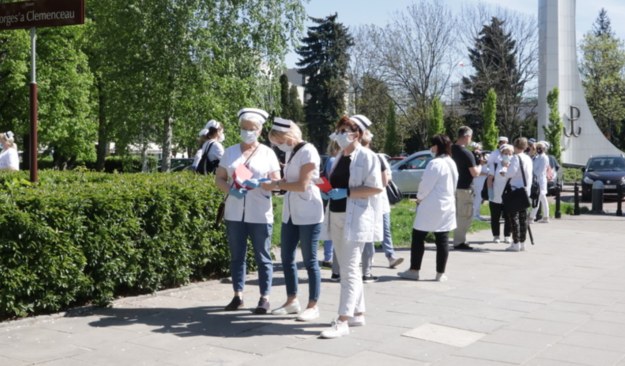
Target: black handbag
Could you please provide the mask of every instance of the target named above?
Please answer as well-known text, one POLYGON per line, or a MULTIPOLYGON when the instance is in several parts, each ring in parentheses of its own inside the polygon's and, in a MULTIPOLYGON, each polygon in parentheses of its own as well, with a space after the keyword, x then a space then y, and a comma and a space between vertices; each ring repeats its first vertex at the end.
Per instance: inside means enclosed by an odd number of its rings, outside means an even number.
POLYGON ((487 201, 489 200, 488 190, 488 186, 487 182, 488 178, 486 179, 485 179, 481 190, 480 193, 482 200, 487 201))
POLYGON ((389 181, 386 187, 386 190, 388 198, 390 204, 393 205, 401 201, 403 198, 402 192, 400 190, 392 180, 390 181, 389 181))
MULTIPOLYGON (((510 184, 510 180, 509 178, 502 194, 502 202, 504 209, 508 214, 520 211, 525 210, 531 206, 530 196, 528 196, 525 188, 518 188, 513 190, 510 184)), ((517 157, 519 158, 520 167, 524 183, 524 187, 527 186, 526 178, 524 172, 521 157, 517 157)))

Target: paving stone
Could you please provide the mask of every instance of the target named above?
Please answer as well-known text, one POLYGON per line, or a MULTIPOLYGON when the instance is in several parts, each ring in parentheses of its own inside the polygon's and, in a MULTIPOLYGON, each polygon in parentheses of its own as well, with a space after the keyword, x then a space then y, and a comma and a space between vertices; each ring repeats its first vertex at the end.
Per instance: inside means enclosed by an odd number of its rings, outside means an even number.
POLYGON ((556 322, 526 318, 522 318, 501 329, 510 329, 531 332, 564 336, 573 330, 576 329, 578 325, 570 323, 556 322))
POLYGON ((591 348, 614 351, 618 352, 623 350, 625 346, 625 338, 606 335, 604 335, 575 331, 564 338, 560 343, 570 345, 574 345, 591 348))
POLYGON ((533 359, 527 362, 524 366, 579 366, 584 364, 569 362, 553 360, 553 359, 534 358, 533 359))
POLYGON ((533 332, 520 331, 508 329, 500 329, 484 337, 482 341, 491 343, 495 343, 511 345, 539 350, 540 350, 558 343, 563 337, 559 336, 533 332))
POLYGON ((11 342, 0 344, 0 354, 7 358, 34 363, 39 363, 73 356, 88 352, 91 350, 64 341, 62 333, 57 331, 31 327, 19 329, 4 335, 11 342))
POLYGON ((314 366, 338 364, 345 365, 345 358, 331 355, 289 348, 286 348, 279 351, 252 361, 245 362, 246 365, 261 366, 291 365, 304 366, 314 366))
MULTIPOLYGON (((387 354, 368 351, 362 352, 340 361, 340 366, 352 366, 375 365, 412 366, 424 366, 429 365, 429 363, 417 361, 413 359, 410 359, 387 354)), ((315 364, 311 364, 311 366, 318 366, 321 364, 317 363, 315 364)))
POLYGON ((459 348, 439 343, 427 341, 415 338, 405 337, 399 337, 399 339, 385 340, 381 340, 374 344, 369 350, 374 352, 392 355, 401 355, 402 357, 424 362, 435 362, 440 360, 459 348))
POLYGON ((608 365, 613 365, 623 357, 623 353, 596 349, 587 347, 559 344, 548 348, 540 353, 536 357, 538 358, 589 365, 603 366, 608 365))
POLYGON ((585 324, 577 328, 578 331, 590 333, 606 335, 625 338, 625 326, 622 324, 614 322, 600 321, 593 321, 585 324))
POLYGON ((178 351, 172 354, 165 356, 162 361, 173 365, 196 366, 217 365, 221 366, 238 365, 255 365, 265 359, 260 355, 256 355, 251 353, 238 351, 214 346, 205 346, 201 347, 196 347, 178 351))
POLYGON ((490 343, 483 341, 479 341, 453 354, 455 355, 472 358, 517 364, 521 364, 527 361, 536 354, 536 350, 534 349, 510 345, 494 343, 490 343))
POLYGON ((525 315, 525 318, 542 320, 546 320, 567 323, 578 324, 582 324, 587 322, 591 317, 591 315, 583 313, 558 310, 552 309, 550 307, 547 307, 531 312, 525 315))
MULTIPOLYGON (((371 349, 376 343, 351 336, 351 334, 337 339, 322 339, 318 338, 305 340, 289 346, 290 348, 340 357, 349 357, 363 351, 371 349)), ((352 330, 355 332, 358 330, 352 330)))
MULTIPOLYGON (((432 365, 439 366, 456 366, 460 365, 483 366, 502 366, 502 362, 473 358, 457 356, 449 356, 444 359, 438 362, 432 363, 432 365)), ((504 364, 509 365, 508 362, 504 364)))
POLYGON ((443 326, 435 324, 425 324, 402 334, 403 336, 425 340, 444 344, 457 347, 465 347, 477 341, 484 336, 484 334, 451 327, 443 326))

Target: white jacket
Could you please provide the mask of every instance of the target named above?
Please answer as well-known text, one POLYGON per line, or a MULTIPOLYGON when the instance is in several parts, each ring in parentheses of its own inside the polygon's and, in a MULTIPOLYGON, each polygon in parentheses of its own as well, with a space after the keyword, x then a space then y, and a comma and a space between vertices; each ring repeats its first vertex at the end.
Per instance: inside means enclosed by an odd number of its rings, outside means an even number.
POLYGON ((532 162, 533 164, 533 173, 538 182, 541 194, 547 194, 547 169, 549 165, 549 159, 546 154, 542 153, 536 155, 532 162))
POLYGON ((450 231, 456 228, 456 215, 455 194, 458 178, 458 173, 456 165, 452 158, 448 156, 441 156, 431 160, 427 165, 419 185, 417 197, 420 201, 417 210, 413 226, 414 229, 427 232, 443 232, 450 231))
MULTIPOLYGON (((379 205, 380 200, 376 197, 377 195, 373 195, 366 198, 347 198, 345 227, 344 225, 343 232, 345 241, 358 242, 369 242, 380 241, 382 237, 382 211, 379 205)), ((349 185, 350 188, 364 186, 373 187, 383 189, 382 184, 380 162, 376 154, 368 148, 359 146, 352 152, 351 157, 349 185)), ((330 240, 330 221, 332 213, 326 205, 326 213, 320 235, 320 240, 330 240)), ((332 171, 340 160, 338 157, 333 164, 332 171)))

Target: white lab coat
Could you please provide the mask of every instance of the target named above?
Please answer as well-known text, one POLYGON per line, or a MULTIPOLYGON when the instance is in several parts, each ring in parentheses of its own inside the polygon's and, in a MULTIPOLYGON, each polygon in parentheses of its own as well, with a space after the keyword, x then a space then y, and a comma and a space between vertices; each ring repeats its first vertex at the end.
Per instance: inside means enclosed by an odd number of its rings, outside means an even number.
POLYGON ((450 231, 456 228, 456 213, 455 194, 458 178, 458 173, 456 165, 452 158, 446 155, 442 155, 431 160, 427 165, 419 185, 417 197, 420 201, 415 218, 413 226, 414 229, 427 232, 445 232, 450 231))
POLYGON ((540 190, 540 194, 547 194, 547 169, 549 165, 549 159, 546 154, 542 153, 543 154, 537 154, 533 160, 533 173, 538 183, 540 190))
MULTIPOLYGON (((380 200, 375 196, 379 195, 373 195, 366 198, 347 198, 346 213, 346 217, 345 224, 343 228, 343 234, 345 241, 356 242, 368 242, 381 241, 383 236, 382 233, 382 211, 379 205, 380 200)), ((376 153, 367 148, 359 146, 352 152, 351 157, 349 187, 358 187, 362 186, 375 187, 382 189, 382 184, 380 162, 376 153)), ((330 225, 330 217, 332 213, 326 205, 326 212, 320 235, 320 240, 331 240, 330 225)), ((332 172, 340 160, 338 156, 333 165, 332 172)))

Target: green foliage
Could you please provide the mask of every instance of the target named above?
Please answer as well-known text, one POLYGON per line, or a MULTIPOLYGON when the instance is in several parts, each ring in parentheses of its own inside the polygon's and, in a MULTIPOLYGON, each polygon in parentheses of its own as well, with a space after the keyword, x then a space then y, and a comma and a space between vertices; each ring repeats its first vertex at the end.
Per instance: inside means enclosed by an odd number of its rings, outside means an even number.
POLYGON ((439 97, 435 97, 432 103, 430 114, 428 130, 428 135, 430 138, 438 134, 444 134, 445 132, 444 122, 443 109, 442 104, 439 97))
POLYGON ((213 228, 214 214, 222 196, 209 178, 190 173, 168 174, 117 174, 41 171, 39 185, 29 184, 25 172, 0 174, 0 198, 3 208, 0 212, 0 319, 39 313, 53 312, 67 307, 87 303, 106 304, 118 295, 144 293, 227 272, 229 264, 228 248, 223 228, 213 228))
POLYGON ((337 121, 345 112, 345 95, 347 91, 347 71, 349 60, 348 50, 353 44, 353 40, 346 27, 337 21, 337 14, 322 18, 310 18, 316 25, 308 28, 307 36, 302 39, 303 44, 296 52, 302 57, 296 66, 301 67, 300 71, 307 79, 307 92, 310 96, 305 105, 306 120, 310 141, 321 151, 325 151, 328 141, 327 137, 337 121))
POLYGON ((296 85, 289 86, 288 76, 284 74, 280 76, 280 83, 281 117, 292 120, 292 121, 301 122, 304 120, 304 113, 297 89, 296 85))
POLYGON ((524 83, 521 78, 521 73, 518 67, 517 60, 518 51, 516 47, 516 42, 504 27, 504 22, 494 16, 490 23, 484 26, 475 40, 475 47, 469 50, 469 57, 476 73, 468 77, 463 77, 462 103, 468 108, 467 121, 477 135, 482 135, 481 128, 482 105, 490 88, 494 89, 497 95, 496 122, 500 131, 507 136, 511 136, 515 127, 519 122, 519 113, 524 83))
POLYGON ((494 89, 490 88, 487 92, 483 107, 483 119, 484 123, 483 128, 482 141, 483 149, 491 151, 497 148, 499 131, 496 124, 497 102, 497 95, 494 89))
POLYGON ((561 161, 562 143, 562 136, 564 127, 560 115, 558 106, 559 92, 559 88, 554 88, 547 94, 547 101, 549 108, 549 120, 550 122, 548 126, 543 126, 545 137, 551 146, 550 147, 550 152, 556 159, 559 163, 561 161))
POLYGON ((622 41, 614 36, 606 11, 602 9, 594 25, 594 31, 585 33, 581 46, 583 56, 580 71, 587 101, 591 112, 600 129, 607 138, 616 145, 625 148, 625 141, 620 140, 623 122, 625 118, 625 47, 622 41))
POLYGON ((366 73, 362 78, 360 82, 362 86, 360 91, 355 97, 355 105, 356 109, 354 114, 362 114, 368 117, 372 122, 370 130, 374 137, 370 146, 373 150, 377 151, 382 149, 386 140, 387 130, 386 122, 388 117, 389 109, 389 105, 392 101, 389 97, 389 88, 385 82, 366 73))
POLYGON ((398 156, 402 151, 402 144, 397 132, 397 122, 396 107, 394 101, 389 101, 388 105, 388 109, 386 129, 386 136, 384 148, 385 153, 391 156, 398 156))

